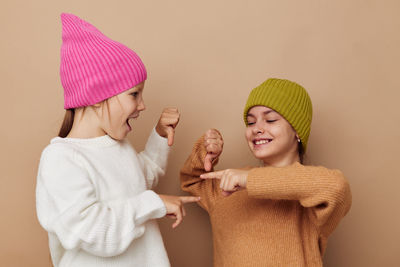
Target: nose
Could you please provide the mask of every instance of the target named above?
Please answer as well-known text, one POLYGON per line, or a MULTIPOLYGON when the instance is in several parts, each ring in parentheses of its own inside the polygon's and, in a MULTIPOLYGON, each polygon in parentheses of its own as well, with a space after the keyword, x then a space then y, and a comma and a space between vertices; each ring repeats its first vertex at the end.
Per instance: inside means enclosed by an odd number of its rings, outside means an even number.
POLYGON ((146 107, 143 100, 141 101, 140 102, 138 108, 139 111, 141 111, 145 110, 146 107))
POLYGON ((259 134, 263 134, 264 132, 264 128, 260 125, 257 123, 253 129, 253 134, 255 135, 259 134))

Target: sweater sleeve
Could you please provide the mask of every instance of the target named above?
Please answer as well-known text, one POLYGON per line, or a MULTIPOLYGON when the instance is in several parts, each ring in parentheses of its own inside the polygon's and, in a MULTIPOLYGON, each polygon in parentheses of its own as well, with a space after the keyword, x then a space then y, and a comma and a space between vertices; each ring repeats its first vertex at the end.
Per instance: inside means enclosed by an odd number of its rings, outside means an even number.
POLYGON ((168 146, 167 139, 162 137, 156 132, 154 127, 149 137, 144 150, 138 154, 139 162, 145 177, 148 190, 156 186, 158 182, 159 177, 165 174, 170 147, 168 146))
POLYGON ((106 202, 98 200, 95 186, 89 176, 87 171, 84 167, 84 160, 72 149, 47 148, 42 154, 38 173, 36 195, 37 215, 42 226, 49 232, 56 234, 65 249, 82 249, 94 255, 105 257, 114 256, 123 253, 133 240, 142 236, 145 231, 144 223, 148 220, 163 217, 166 212, 164 204, 154 192, 149 190, 127 199, 106 202))
MULTIPOLYGON (((219 182, 217 179, 213 179, 205 180, 200 178, 200 175, 206 172, 204 168, 204 160, 207 153, 205 146, 203 145, 204 141, 204 136, 202 136, 194 145, 193 149, 190 155, 187 159, 182 168, 180 172, 181 189, 190 193, 195 196, 200 196, 201 200, 198 202, 201 207, 208 211, 211 209, 215 202, 217 197, 220 196, 219 182)), ((218 159, 213 162, 213 166, 217 165, 218 159)))
POLYGON ((299 163, 296 163, 290 166, 281 168, 267 167, 256 168, 251 170, 248 175, 247 188, 249 197, 273 199, 278 200, 297 200, 307 211, 308 216, 313 224, 319 229, 320 234, 323 238, 327 238, 337 226, 342 218, 346 215, 350 208, 351 204, 351 193, 349 184, 340 171, 336 170, 331 170, 323 167, 309 166, 304 166, 299 163))

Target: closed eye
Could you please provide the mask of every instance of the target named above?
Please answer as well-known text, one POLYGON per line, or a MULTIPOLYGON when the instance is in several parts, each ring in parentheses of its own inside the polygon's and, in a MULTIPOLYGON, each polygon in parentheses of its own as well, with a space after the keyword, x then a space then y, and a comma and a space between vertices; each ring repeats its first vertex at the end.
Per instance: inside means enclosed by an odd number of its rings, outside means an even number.
POLYGON ((278 120, 267 120, 268 123, 272 123, 278 120))

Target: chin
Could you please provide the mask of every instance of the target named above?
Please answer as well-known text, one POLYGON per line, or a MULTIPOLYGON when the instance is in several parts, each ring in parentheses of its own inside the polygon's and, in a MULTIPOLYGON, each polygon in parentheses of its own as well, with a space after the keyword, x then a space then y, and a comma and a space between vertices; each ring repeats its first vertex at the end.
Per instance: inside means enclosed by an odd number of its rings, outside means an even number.
POLYGON ((273 160, 275 158, 281 154, 275 150, 270 148, 271 149, 265 150, 252 150, 253 156, 258 159, 263 161, 266 162, 273 160))
POLYGON ((261 151, 252 151, 254 157, 260 160, 268 159, 270 156, 269 154, 264 152, 264 153, 261 151))

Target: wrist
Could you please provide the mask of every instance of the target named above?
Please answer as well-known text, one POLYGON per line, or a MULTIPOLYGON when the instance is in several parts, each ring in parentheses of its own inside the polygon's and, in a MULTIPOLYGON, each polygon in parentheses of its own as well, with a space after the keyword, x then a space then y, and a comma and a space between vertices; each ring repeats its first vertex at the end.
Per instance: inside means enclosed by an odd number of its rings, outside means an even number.
POLYGON ((247 188, 247 182, 248 172, 245 172, 242 178, 242 185, 240 185, 244 188, 247 188))
POLYGON ((162 128, 158 123, 156 127, 155 126, 155 131, 156 131, 158 135, 165 138, 167 135, 165 132, 165 130, 164 132, 162 128))

